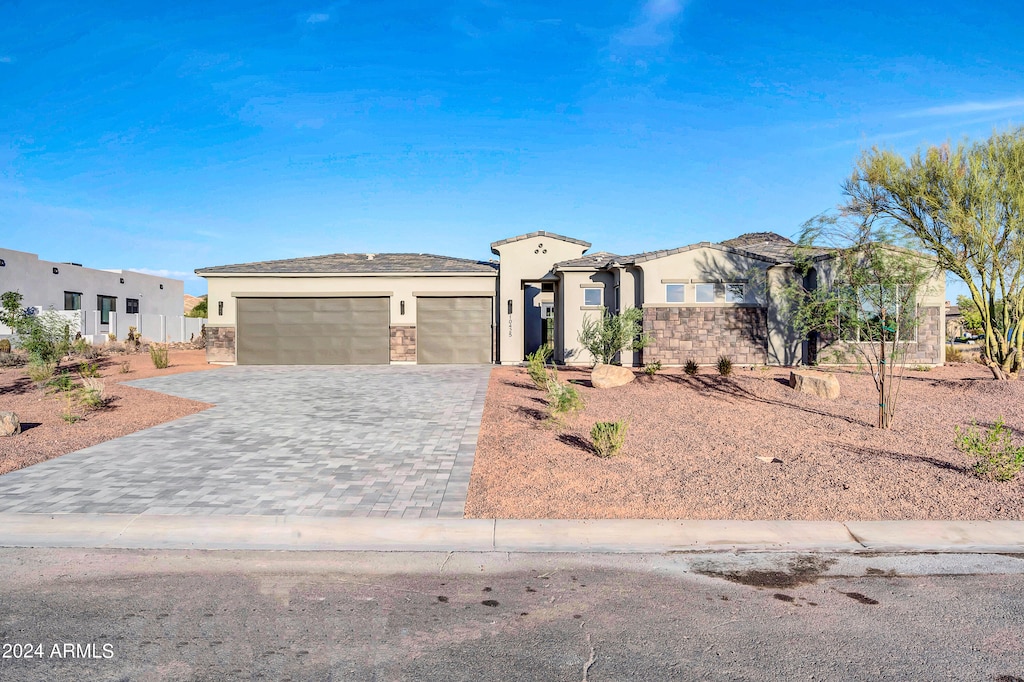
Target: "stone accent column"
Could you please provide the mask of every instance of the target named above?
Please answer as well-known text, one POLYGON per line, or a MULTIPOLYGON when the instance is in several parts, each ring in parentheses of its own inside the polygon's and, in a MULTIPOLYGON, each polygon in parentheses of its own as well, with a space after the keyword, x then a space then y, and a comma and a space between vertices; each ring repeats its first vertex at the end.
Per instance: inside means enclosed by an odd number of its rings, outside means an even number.
POLYGON ((390 326, 390 358, 391 362, 415 362, 417 358, 416 347, 416 327, 410 325, 406 326, 390 326))
POLYGON ((206 325, 206 356, 207 362, 236 362, 236 330, 234 326, 215 327, 206 325))

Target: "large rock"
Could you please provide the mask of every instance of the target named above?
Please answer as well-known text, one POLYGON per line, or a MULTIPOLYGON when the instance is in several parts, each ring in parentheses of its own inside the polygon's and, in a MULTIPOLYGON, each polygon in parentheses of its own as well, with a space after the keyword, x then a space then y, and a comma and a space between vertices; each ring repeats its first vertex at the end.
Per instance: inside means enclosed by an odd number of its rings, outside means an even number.
POLYGON ((823 399, 834 400, 840 397, 840 388, 838 380, 834 375, 820 371, 808 370, 795 370, 790 373, 789 385, 798 392, 810 394, 823 399))
POLYGON ((15 412, 0 412, 0 436, 11 436, 19 434, 21 430, 20 420, 15 412))
POLYGON ((632 370, 628 368, 620 366, 603 364, 599 364, 592 370, 591 379, 592 386, 596 388, 612 388, 624 385, 634 380, 635 376, 632 370))

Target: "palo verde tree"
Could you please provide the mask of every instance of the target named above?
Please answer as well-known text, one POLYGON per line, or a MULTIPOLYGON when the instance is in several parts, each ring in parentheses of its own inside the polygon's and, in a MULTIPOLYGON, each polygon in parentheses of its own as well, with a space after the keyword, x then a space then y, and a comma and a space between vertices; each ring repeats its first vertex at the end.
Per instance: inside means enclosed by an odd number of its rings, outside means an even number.
POLYGON ((1017 379, 1024 361, 1024 227, 1024 127, 976 143, 928 148, 906 160, 894 152, 873 149, 862 156, 852 177, 844 185, 847 212, 902 228, 912 234, 923 248, 936 256, 940 267, 957 275, 967 286, 985 338, 983 359, 997 380, 1017 379))
POLYGON ((638 308, 627 308, 618 315, 612 314, 605 308, 601 317, 595 320, 585 315, 578 337, 579 342, 589 351, 597 364, 611 364, 616 355, 627 348, 638 351, 650 343, 650 337, 642 331, 642 310, 638 308))
POLYGON ((851 356, 860 365, 869 369, 878 393, 878 428, 891 428, 897 404, 910 344, 921 319, 917 301, 937 271, 934 260, 904 247, 886 230, 872 221, 840 214, 819 216, 805 224, 794 258, 797 271, 805 277, 792 277, 782 291, 793 323, 802 335, 815 336, 821 345, 822 354, 832 352, 840 362, 848 362, 851 356), (807 277, 813 267, 816 277, 807 277))

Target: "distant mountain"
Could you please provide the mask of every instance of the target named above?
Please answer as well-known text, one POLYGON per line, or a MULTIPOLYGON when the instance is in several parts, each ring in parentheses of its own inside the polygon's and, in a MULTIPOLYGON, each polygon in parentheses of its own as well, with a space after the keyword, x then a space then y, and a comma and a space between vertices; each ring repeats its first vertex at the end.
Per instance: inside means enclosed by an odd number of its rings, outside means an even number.
POLYGON ((188 294, 184 294, 184 313, 187 314, 199 303, 207 299, 207 295, 204 295, 197 297, 188 294))

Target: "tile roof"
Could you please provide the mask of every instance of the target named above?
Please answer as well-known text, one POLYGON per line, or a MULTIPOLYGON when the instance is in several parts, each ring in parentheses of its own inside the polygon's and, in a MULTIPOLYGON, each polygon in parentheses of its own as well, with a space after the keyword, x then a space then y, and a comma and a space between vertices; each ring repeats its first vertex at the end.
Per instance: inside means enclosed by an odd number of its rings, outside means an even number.
POLYGON ((491 252, 497 253, 496 249, 501 246, 526 239, 536 237, 550 238, 580 245, 588 249, 592 245, 588 242, 545 231, 537 231, 504 239, 491 243, 491 252))
POLYGON ((612 262, 617 260, 621 257, 610 252, 600 251, 577 258, 559 262, 555 264, 555 267, 560 269, 564 268, 583 267, 599 269, 604 268, 612 262))
POLYGON ((217 274, 388 274, 396 273, 497 273, 497 263, 489 261, 480 261, 429 254, 397 253, 382 253, 378 254, 338 254, 210 267, 195 270, 198 275, 217 274))

